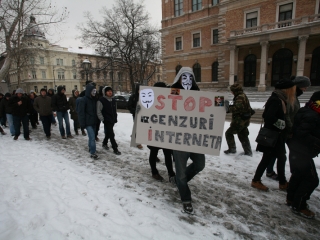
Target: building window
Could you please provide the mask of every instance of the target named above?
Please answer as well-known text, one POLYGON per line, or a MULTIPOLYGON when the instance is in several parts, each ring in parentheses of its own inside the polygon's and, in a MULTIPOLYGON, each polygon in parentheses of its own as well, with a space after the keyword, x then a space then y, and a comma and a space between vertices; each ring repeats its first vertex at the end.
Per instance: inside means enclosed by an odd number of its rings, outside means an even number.
POLYGON ((76 71, 73 71, 73 79, 76 79, 76 71))
POLYGON ((42 75, 42 79, 46 79, 46 71, 45 70, 41 70, 42 75))
POLYGON ((212 5, 214 6, 218 4, 219 4, 219 0, 212 0, 212 5))
POLYGON ((56 59, 56 64, 60 66, 63 66, 63 59, 56 59))
POLYGON ((30 57, 30 64, 34 65, 35 64, 35 60, 34 57, 30 57))
POLYGON ((36 86, 34 86, 34 90, 37 94, 38 92, 38 87, 36 86))
POLYGON ((176 37, 175 40, 175 50, 177 51, 178 50, 182 50, 182 37, 176 37))
POLYGON ((213 44, 217 44, 219 42, 218 33, 218 29, 213 29, 212 32, 212 42, 213 44))
POLYGON ((40 57, 40 64, 43 65, 44 65, 44 57, 40 57))
POLYGON ((292 19, 292 13, 293 7, 293 3, 287 3, 289 4, 280 5, 279 8, 279 21, 283 21, 292 19))
POLYGON ((32 78, 34 79, 38 78, 36 76, 36 71, 34 70, 32 70, 32 78))
POLYGON ((254 27, 257 26, 258 20, 258 13, 257 11, 255 12, 247 13, 246 16, 246 28, 254 27))
POLYGON ((59 80, 65 79, 64 72, 65 71, 60 71, 62 70, 58 71, 58 79, 61 79, 59 80))
POLYGON ((104 71, 103 74, 103 79, 106 80, 107 78, 107 72, 104 71))
POLYGON ((182 67, 181 65, 177 65, 175 71, 176 69, 176 76, 182 67))
POLYGON ((218 66, 219 66, 218 62, 214 62, 212 65, 212 82, 218 82, 218 66))
POLYGON ((74 85, 74 89, 77 90, 77 85, 74 85))
POLYGON ((201 67, 199 63, 196 63, 195 65, 194 63, 193 70, 195 77, 195 81, 197 82, 201 82, 201 67))
POLYGON ((193 48, 198 47, 200 47, 200 33, 196 33, 194 34, 193 35, 193 46, 192 44, 193 48))
POLYGON ((75 60, 72 60, 72 65, 74 68, 75 64, 75 60))
POLYGON ((196 11, 201 9, 202 5, 202 0, 192 0, 192 11, 196 11))
POLYGON ((118 72, 118 81, 121 81, 122 79, 122 73, 120 72, 118 72))
POLYGON ((175 13, 175 17, 181 16, 183 13, 183 0, 175 0, 175 7, 174 5, 175 13))

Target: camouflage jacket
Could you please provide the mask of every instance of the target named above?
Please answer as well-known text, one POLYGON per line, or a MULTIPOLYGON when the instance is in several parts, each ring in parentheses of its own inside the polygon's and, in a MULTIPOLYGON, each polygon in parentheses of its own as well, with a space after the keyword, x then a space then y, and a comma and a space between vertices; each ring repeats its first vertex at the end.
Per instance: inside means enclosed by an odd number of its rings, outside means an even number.
POLYGON ((229 112, 233 113, 232 114, 232 123, 236 123, 242 125, 249 125, 250 119, 244 120, 242 120, 241 115, 245 113, 250 112, 251 108, 249 101, 246 95, 241 90, 239 91, 234 93, 233 103, 229 108, 229 112))

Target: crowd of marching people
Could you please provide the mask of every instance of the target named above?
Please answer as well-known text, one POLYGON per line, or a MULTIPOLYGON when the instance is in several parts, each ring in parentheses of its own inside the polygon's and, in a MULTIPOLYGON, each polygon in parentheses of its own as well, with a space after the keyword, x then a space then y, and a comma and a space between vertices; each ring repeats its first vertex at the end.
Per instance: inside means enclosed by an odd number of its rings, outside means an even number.
MULTIPOLYGON (((319 184, 319 180, 313 158, 320 154, 320 91, 314 93, 304 107, 300 107, 298 98, 310 85, 309 77, 299 76, 278 81, 273 92, 265 104, 260 132, 276 133, 270 140, 274 140, 271 146, 269 142, 257 140, 256 150, 263 153, 251 182, 253 188, 263 191, 268 191, 268 187, 263 184, 261 179, 265 171, 266 176, 279 182, 279 189, 287 192, 286 202, 293 212, 306 218, 314 218, 315 214, 309 208, 307 202, 315 189, 319 184), (291 176, 288 182, 285 173, 285 167, 288 155, 291 176), (290 152, 286 153, 286 144, 290 152), (277 172, 273 171, 275 163, 277 172)), ((96 150, 96 145, 99 128, 102 122, 104 129, 105 137, 102 143, 103 149, 109 149, 109 141, 115 155, 121 155, 115 137, 114 126, 117 122, 117 108, 112 87, 107 86, 96 89, 96 84, 88 80, 85 90, 81 93, 76 89, 72 91, 72 96, 68 100, 63 86, 59 86, 56 93, 51 89, 41 88, 39 97, 32 91, 27 95, 20 87, 12 93, 0 94, 0 117, 1 125, 9 128, 10 133, 14 140, 19 140, 21 126, 23 130, 23 136, 25 140, 31 140, 30 136, 29 121, 32 129, 37 129, 40 120, 47 139, 51 139, 51 124, 56 125, 56 117, 58 121, 59 131, 62 139, 73 139, 70 127, 69 113, 73 122, 73 130, 76 135, 81 134, 88 137, 88 145, 90 157, 95 160, 99 159, 96 150)), ((167 168, 169 181, 178 188, 183 206, 183 211, 193 215, 192 198, 188 183, 195 176, 205 168, 205 154, 166 149, 162 149, 165 157, 165 164, 167 168), (193 162, 187 165, 189 159, 193 162), (175 163, 175 171, 172 167, 175 163)), ((236 83, 229 87, 234 97, 232 102, 225 99, 224 105, 227 113, 233 114, 230 126, 225 133, 228 149, 223 152, 229 155, 235 154, 237 150, 234 135, 238 135, 245 155, 252 158, 253 154, 249 138, 249 130, 250 118, 254 113, 249 100, 240 84, 236 83)), ((182 67, 170 87, 176 89, 199 91, 192 68, 182 67)), ((159 182, 163 180, 156 167, 157 155, 160 148, 156 146, 147 146, 150 150, 149 161, 152 177, 159 182)), ((139 85, 131 96, 128 104, 128 108, 134 119, 139 110, 139 85)), ((155 83, 155 87, 168 87, 163 83, 155 83)), ((6 134, 0 125, 0 134, 6 134)), ((136 144, 139 149, 143 148, 141 144, 136 144)))

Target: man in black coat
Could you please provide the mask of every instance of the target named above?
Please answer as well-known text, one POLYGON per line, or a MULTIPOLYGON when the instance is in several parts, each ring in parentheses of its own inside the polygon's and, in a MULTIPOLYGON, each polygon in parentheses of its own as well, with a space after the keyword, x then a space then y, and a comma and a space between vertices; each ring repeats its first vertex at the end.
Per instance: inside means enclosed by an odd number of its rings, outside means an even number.
POLYGON ((70 138, 74 138, 71 134, 70 128, 69 117, 68 112, 69 106, 66 95, 65 94, 65 87, 61 86, 58 86, 57 90, 57 94, 54 95, 51 100, 52 100, 52 108, 54 112, 56 112, 59 124, 59 129, 62 139, 66 139, 64 126, 63 125, 63 120, 65 120, 67 137, 70 138))
POLYGON ((115 123, 117 123, 117 111, 116 102, 114 98, 113 97, 113 92, 112 88, 107 86, 108 87, 103 88, 102 93, 103 93, 103 97, 101 97, 97 103, 97 115, 100 121, 104 123, 105 137, 104 141, 103 142, 103 147, 107 149, 107 140, 110 139, 114 153, 117 155, 121 155, 121 152, 118 151, 118 146, 115 140, 115 136, 113 128, 115 123))
POLYGON ((317 156, 320 152, 320 91, 314 93, 305 107, 299 109, 294 119, 293 132, 293 136, 287 143, 290 150, 289 158, 291 173, 292 173, 287 191, 287 204, 291 206, 294 213, 307 218, 314 218, 315 214, 308 208, 307 200, 309 200, 312 193, 319 184, 319 180, 313 158, 317 156))
POLYGON ((15 135, 14 140, 17 140, 20 134, 20 128, 21 122, 23 127, 24 135, 25 140, 31 140, 29 136, 29 126, 28 128, 29 119, 28 115, 29 115, 31 111, 31 107, 32 107, 28 98, 24 96, 23 97, 24 91, 20 88, 19 88, 15 91, 15 95, 11 97, 8 104, 11 109, 12 109, 13 123, 15 130, 15 135))

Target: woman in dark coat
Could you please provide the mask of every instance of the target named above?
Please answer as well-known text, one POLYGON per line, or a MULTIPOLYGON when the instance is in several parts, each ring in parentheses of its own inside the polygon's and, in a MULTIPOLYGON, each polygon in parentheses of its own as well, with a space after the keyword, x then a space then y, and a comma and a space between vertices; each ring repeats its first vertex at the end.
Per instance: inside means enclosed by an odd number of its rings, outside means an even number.
POLYGON ((289 186, 287 192, 287 204, 292 207, 292 211, 297 214, 307 218, 312 218, 316 215, 308 208, 307 200, 309 200, 312 193, 319 184, 319 179, 316 170, 313 158, 317 156, 320 152, 320 91, 313 94, 306 106, 300 109, 295 116, 293 128, 293 136, 287 143, 290 150, 289 159, 291 172, 292 174, 289 182, 289 186))
POLYGON ((251 186, 260 190, 268 191, 268 187, 262 184, 261 179, 264 172, 269 164, 273 159, 277 158, 277 168, 279 180, 279 190, 286 190, 288 185, 285 175, 286 149, 285 151, 285 115, 288 104, 292 105, 294 101, 295 96, 296 88, 292 80, 287 79, 283 79, 275 84, 275 89, 272 94, 269 98, 266 103, 264 112, 262 116, 264 119, 264 127, 271 130, 277 131, 279 132, 279 136, 275 146, 273 147, 266 147, 259 144, 257 146, 257 151, 263 152, 263 156, 258 166, 251 184, 251 186))

